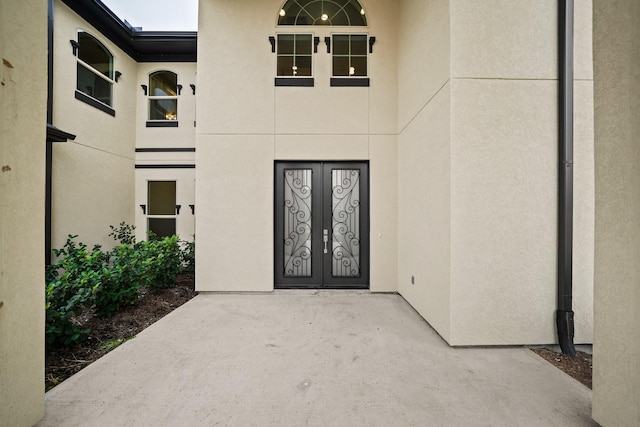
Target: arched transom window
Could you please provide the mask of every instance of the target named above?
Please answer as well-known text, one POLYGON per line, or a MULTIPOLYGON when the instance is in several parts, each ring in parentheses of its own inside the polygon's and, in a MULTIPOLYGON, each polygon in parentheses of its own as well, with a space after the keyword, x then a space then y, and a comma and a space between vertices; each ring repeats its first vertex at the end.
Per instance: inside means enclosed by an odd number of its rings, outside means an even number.
POLYGON ((367 26, 366 14, 364 9, 357 0, 287 0, 281 9, 279 14, 278 25, 322 25, 345 26, 367 26))

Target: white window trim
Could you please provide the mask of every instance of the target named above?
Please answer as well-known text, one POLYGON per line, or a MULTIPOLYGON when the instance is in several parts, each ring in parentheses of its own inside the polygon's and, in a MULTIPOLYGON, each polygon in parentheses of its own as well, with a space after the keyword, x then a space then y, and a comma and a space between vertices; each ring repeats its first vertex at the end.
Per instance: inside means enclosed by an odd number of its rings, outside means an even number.
POLYGON ((147 122, 178 122, 178 110, 177 112, 178 106, 178 96, 147 96, 147 122), (176 119, 153 119, 149 118, 151 114, 151 102, 149 102, 153 100, 176 100, 176 119))
MULTIPOLYGON (((115 93, 114 89, 115 81, 114 79, 106 76, 89 64, 79 58, 79 53, 80 49, 79 47, 74 56, 76 60, 76 62, 84 67, 110 84, 111 93, 110 94, 111 105, 108 104, 78 89, 77 88, 77 81, 78 77, 76 73, 76 91, 115 112, 115 93)), ((116 60, 115 56, 107 46, 100 40, 91 33, 80 29, 76 31, 76 40, 79 44, 79 33, 85 33, 101 44, 103 48, 107 51, 111 58, 111 71, 115 76, 116 60)))
MULTIPOLYGON (((369 33, 359 32, 333 32, 330 34, 332 47, 330 70, 332 78, 359 79, 366 79, 370 77, 370 55, 368 47, 368 44, 370 36, 369 33), (365 36, 367 44, 366 49, 366 55, 358 55, 354 57, 366 57, 367 71, 366 75, 333 75, 333 62, 335 57, 334 50, 334 41, 333 37, 337 35, 338 36, 365 36)), ((349 50, 349 58, 353 57, 352 56, 349 50)), ((349 45, 350 50, 351 50, 351 45, 349 45)), ((344 58, 344 55, 339 56, 344 58)))
POLYGON ((179 121, 178 110, 178 100, 179 96, 176 94, 176 96, 162 95, 158 96, 150 95, 151 89, 151 76, 158 72, 170 72, 176 75, 176 93, 178 89, 178 73, 168 69, 158 69, 147 74, 147 81, 149 85, 149 93, 146 98, 147 110, 147 123, 163 123, 167 122, 172 123, 176 123, 179 121), (176 100, 176 119, 150 119, 151 111, 151 100, 176 100))
MULTIPOLYGON (((315 76, 315 69, 316 61, 314 57, 314 41, 315 33, 311 32, 291 31, 276 32, 276 50, 275 73, 275 77, 279 79, 313 79, 315 76), (280 55, 277 48, 278 42, 278 37, 281 35, 309 35, 311 38, 311 49, 310 53, 311 61, 311 74, 308 76, 300 76, 278 75, 278 59, 280 55)), ((298 29, 301 27, 297 27, 298 29)), ((292 27, 296 28, 295 26, 292 27)))

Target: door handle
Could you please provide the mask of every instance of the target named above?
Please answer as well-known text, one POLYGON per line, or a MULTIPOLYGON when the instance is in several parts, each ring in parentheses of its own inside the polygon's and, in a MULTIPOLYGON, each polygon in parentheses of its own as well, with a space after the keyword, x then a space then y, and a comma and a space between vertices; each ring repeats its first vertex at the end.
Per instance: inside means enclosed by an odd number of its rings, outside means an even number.
POLYGON ((328 235, 328 231, 327 229, 323 229, 323 235, 324 249, 324 253, 326 254, 328 253, 327 244, 329 239, 328 235))

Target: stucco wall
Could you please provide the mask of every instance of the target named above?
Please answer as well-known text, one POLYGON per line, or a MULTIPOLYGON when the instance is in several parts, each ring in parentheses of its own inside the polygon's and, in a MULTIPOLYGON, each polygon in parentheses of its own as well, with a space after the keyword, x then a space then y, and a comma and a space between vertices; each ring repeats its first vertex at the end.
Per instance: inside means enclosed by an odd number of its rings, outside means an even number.
POLYGON ((404 0, 399 9, 398 63, 399 120, 398 151, 398 291, 448 341, 450 334, 450 199, 451 195, 450 180, 451 161, 450 138, 450 55, 449 0, 404 0))
MULTIPOLYGON (((176 181, 176 204, 181 206, 178 214, 177 208, 175 217, 176 223, 176 233, 182 240, 191 241, 195 232, 195 216, 189 205, 195 205, 195 171, 191 169, 183 169, 179 168, 159 169, 136 169, 135 175, 136 179, 135 191, 136 195, 135 204, 135 223, 136 227, 135 234, 138 241, 147 240, 148 226, 147 221, 148 217, 139 205, 145 205, 148 210, 148 181, 176 181)), ((175 153, 169 153, 171 163, 177 162, 175 153)), ((186 153, 192 158, 184 163, 193 164, 193 153, 186 153)), ((153 157, 158 158, 164 157, 162 154, 153 157)))
MULTIPOLYGON (((452 66, 451 174, 452 212, 451 345, 555 343, 558 137, 557 100, 558 93, 557 24, 557 1, 551 0, 538 2, 497 0, 479 3, 471 0, 456 0, 451 2, 452 66)), ((576 342, 592 342, 593 186, 592 76, 590 62, 590 1, 576 1, 576 96, 575 150, 574 281, 574 310, 576 314, 576 342)))
POLYGON ((640 253, 640 159, 640 123, 637 119, 640 115, 640 52, 638 48, 640 29, 637 24, 640 17, 640 4, 634 0, 595 0, 594 5, 595 138, 596 182, 595 313, 595 325, 593 375, 593 418, 603 426, 640 426, 640 310, 640 265, 637 258, 640 253))
POLYGON ((0 424, 10 426, 31 426, 44 415, 44 213, 47 68, 47 10, 45 2, 32 0, 0 2, 0 103, 3 113, 0 118, 0 260, 0 424))
MULTIPOLYGON (((199 244, 199 256, 207 255, 207 264, 198 268, 199 290, 269 290, 272 286, 273 241, 272 160, 370 159, 372 168, 371 290, 397 290, 453 345, 555 343, 557 204, 557 100, 557 2, 442 0, 363 3, 370 23, 369 34, 378 37, 371 60, 371 88, 330 88, 327 84, 330 57, 323 52, 323 42, 314 56, 315 88, 273 87, 275 59, 266 38, 280 31, 296 31, 274 27, 274 19, 263 19, 278 10, 278 2, 201 1, 200 26, 199 75, 196 200, 199 206, 198 235, 217 236, 199 244), (243 271, 241 265, 250 259, 252 269, 243 271), (262 214, 258 217, 245 210, 250 206, 262 214)), ((592 342, 594 183, 590 0, 577 0, 576 4, 575 47, 575 124, 574 309, 576 313, 576 342, 592 342)), ((313 33, 323 39, 327 30, 313 27, 313 33)))
MULTIPOLYGON (((557 206, 557 75, 557 2, 550 0, 539 2, 494 0, 482 3, 470 0, 435 1, 425 2, 403 1, 399 21, 399 219, 398 284, 400 292, 451 345, 495 345, 555 342, 557 206)), ((575 60, 575 123, 574 310, 576 314, 576 342, 592 342, 593 258, 593 224, 594 220, 591 37, 591 1, 576 1, 575 60)))
POLYGON ((115 242, 108 236, 110 225, 116 225, 123 221, 134 224, 134 149, 136 130, 136 97, 141 90, 137 76, 137 64, 128 56, 61 2, 56 0, 54 15, 55 22, 54 45, 54 123, 60 128, 77 136, 74 141, 54 144, 53 159, 52 246, 57 249, 63 245, 68 234, 78 234, 80 240, 90 245, 99 243, 109 247, 115 242), (78 29, 87 31, 103 43, 114 56, 114 68, 123 74, 113 86, 113 105, 115 117, 74 98, 76 83, 76 63, 69 40, 77 40, 78 29))
POLYGON ((137 99, 136 120, 135 124, 136 132, 136 148, 175 148, 194 147, 195 141, 195 101, 198 91, 195 96, 189 84, 196 84, 196 63, 172 63, 143 63, 137 64, 137 80, 135 86, 135 94, 137 99), (146 126, 146 122, 149 116, 149 98, 145 96, 141 85, 149 85, 149 74, 163 70, 171 71, 177 74, 177 83, 182 85, 181 93, 178 97, 178 128, 151 128, 146 126))
POLYGON ((233 2, 217 0, 200 2, 196 152, 196 191, 198 243, 197 286, 199 290, 254 290, 265 291, 273 289, 273 192, 274 160, 370 160, 371 199, 371 289, 375 291, 396 291, 396 155, 396 22, 393 5, 381 0, 366 2, 365 6, 370 26, 359 31, 377 37, 374 52, 369 57, 370 87, 329 87, 331 55, 326 52, 323 38, 340 29, 330 27, 278 28, 276 22, 282 2, 278 0, 233 2), (322 40, 313 58, 315 87, 274 87, 276 58, 267 39, 278 32, 312 32, 322 40))
POLYGON ((136 149, 151 149, 155 151, 136 152, 135 161, 137 166, 161 165, 164 167, 151 169, 137 168, 135 174, 135 211, 136 239, 141 240, 147 239, 147 217, 139 205, 148 205, 148 181, 176 181, 176 204, 182 206, 176 217, 176 232, 182 240, 192 240, 195 230, 195 216, 188 205, 195 205, 195 170, 184 168, 163 168, 169 165, 178 165, 182 166, 195 164, 195 153, 191 151, 175 151, 175 149, 195 149, 195 113, 197 85, 195 95, 190 85, 196 83, 196 63, 138 63, 137 68, 137 76, 136 149), (167 70, 177 74, 177 84, 182 85, 181 93, 178 97, 178 127, 147 127, 146 123, 149 116, 149 100, 140 85, 149 85, 149 74, 161 70, 167 70))

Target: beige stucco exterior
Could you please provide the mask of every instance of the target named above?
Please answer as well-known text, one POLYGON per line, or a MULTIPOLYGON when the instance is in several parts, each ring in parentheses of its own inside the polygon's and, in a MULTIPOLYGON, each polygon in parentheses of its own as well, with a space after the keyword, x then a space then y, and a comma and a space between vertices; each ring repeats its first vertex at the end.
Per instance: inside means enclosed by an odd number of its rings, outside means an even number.
POLYGON ((196 85, 196 64, 191 62, 181 63, 162 63, 146 62, 137 64, 137 75, 135 85, 135 95, 137 95, 135 128, 136 132, 135 136, 136 148, 179 148, 194 147, 195 129, 195 101, 198 91, 195 95, 190 85, 196 85), (146 121, 149 116, 149 101, 140 85, 149 85, 149 75, 158 71, 170 71, 177 74, 177 83, 183 87, 178 98, 178 128, 151 128, 146 126, 146 121))
MULTIPOLYGON (((489 330, 494 344, 520 344, 553 342, 555 338, 558 137, 557 116, 557 1, 508 1, 475 2, 471 1, 452 1, 452 98, 451 146, 452 150, 452 243, 451 344, 469 345, 482 344, 489 330)), ((575 131, 574 298, 576 317, 576 342, 592 342, 593 232, 593 118, 591 50, 582 40, 590 40, 591 24, 589 18, 591 1, 576 1, 576 38, 575 131)))
POLYGON ((451 308, 450 303, 451 281, 451 150, 450 19, 449 2, 445 0, 427 1, 416 1, 401 2, 399 19, 403 24, 398 26, 398 97, 399 101, 398 146, 398 290, 414 307, 446 340, 450 339, 451 308))
MULTIPOLYGON (((371 291, 399 291, 451 345, 499 345, 555 342, 557 205, 557 2, 436 0, 424 1, 405 0, 398 3, 364 1, 369 26, 363 31, 377 38, 370 59, 371 88, 330 88, 330 56, 324 52, 324 37, 341 28, 275 26, 280 1, 230 3, 222 1, 200 2, 198 123, 196 135, 198 235, 217 237, 198 242, 198 290, 268 291, 273 289, 273 163, 277 160, 369 160, 371 177, 371 291), (267 37, 282 32, 311 32, 322 40, 314 60, 315 87, 274 87, 275 61, 267 37), (252 269, 241 267, 251 261, 252 269)), ((593 173, 593 114, 591 54, 591 1, 576 1, 576 66, 574 304, 576 315, 576 342, 592 342, 594 182, 593 173)))
POLYGON ((124 222, 134 224, 134 173, 136 126, 136 97, 141 89, 138 82, 137 63, 59 0, 54 6, 55 25, 54 38, 54 79, 53 122, 62 129, 76 135, 75 141, 54 144, 53 157, 52 248, 61 248, 69 234, 79 235, 79 240, 90 245, 101 244, 108 248, 115 243, 108 235, 110 226, 124 222), (74 98, 76 86, 76 59, 72 52, 70 40, 77 40, 77 30, 87 31, 107 47, 114 57, 114 68, 123 74, 113 86, 113 116, 74 98))
MULTIPOLYGON (((198 248, 197 286, 200 291, 273 291, 274 160, 367 160, 370 166, 370 289, 374 292, 398 292, 452 345, 504 345, 555 342, 557 123, 556 1, 450 0, 363 1, 370 25, 363 31, 377 38, 370 60, 370 88, 329 88, 330 60, 322 40, 314 57, 315 87, 274 87, 275 60, 266 37, 295 29, 275 26, 280 0, 231 2, 222 0, 201 0, 198 64, 137 63, 58 0, 55 4, 54 125, 78 136, 73 142, 53 144, 53 247, 60 247, 71 232, 87 243, 112 244, 107 226, 124 221, 138 225, 138 238, 144 237, 146 219, 138 205, 145 204, 148 180, 177 180, 182 208, 177 231, 183 238, 195 232, 195 219, 187 205, 197 203, 198 248), (89 31, 110 49, 122 76, 114 87, 115 118, 75 99, 75 62, 69 42, 80 28, 89 31), (179 128, 146 128, 148 99, 141 92, 150 72, 161 69, 175 70, 184 89, 179 99, 179 128), (197 169, 135 169, 135 165, 197 164, 197 169), (135 148, 197 148, 197 152, 135 152, 135 148), (197 84, 196 96, 188 85, 197 84)), ((640 341, 637 330, 640 297, 636 261, 640 236, 639 220, 637 124, 640 57, 635 48, 640 7, 633 0, 595 1, 587 0, 575 0, 575 188, 573 297, 577 343, 594 341, 593 418, 605 427, 640 424, 640 341)), ((3 110, 0 150, 0 256, 0 420, 8 425, 33 425, 43 414, 44 314, 43 275, 44 231, 44 156, 46 97, 46 7, 33 0, 0 2, 0 100, 3 110)), ((310 29, 321 40, 335 29, 310 29)))
POLYGON ((396 19, 390 2, 372 1, 367 6, 367 16, 371 25, 359 32, 374 35, 379 39, 369 60, 370 87, 329 87, 331 56, 325 52, 324 37, 341 29, 313 27, 304 29, 322 40, 313 58, 315 87, 274 87, 276 56, 271 52, 268 37, 278 33, 301 31, 293 27, 277 28, 276 22, 280 1, 254 1, 242 2, 208 1, 200 3, 196 148, 196 171, 197 235, 207 237, 198 239, 197 289, 203 291, 273 291, 274 204, 273 187, 274 160, 370 160, 371 200, 371 289, 375 291, 395 291, 396 229, 397 225, 396 198, 396 19))
POLYGON ((638 118, 640 114, 640 78, 638 72, 640 65, 640 53, 638 49, 640 4, 633 0, 610 1, 595 0, 594 8, 595 136, 596 181, 595 314, 595 325, 593 371, 593 418, 603 426, 640 426, 640 310, 640 268, 638 262, 640 247, 640 153, 639 149, 640 125, 638 118))
POLYGON ((176 232, 182 240, 192 240, 195 233, 195 216, 190 207, 195 204, 195 170, 183 167, 187 165, 195 166, 195 151, 172 151, 176 149, 195 149, 195 112, 197 89, 195 93, 190 85, 196 85, 196 64, 191 62, 181 63, 139 63, 137 67, 137 94, 135 146, 137 150, 135 157, 137 168, 135 172, 135 214, 136 236, 139 241, 147 238, 147 216, 140 206, 148 204, 148 181, 176 181, 176 204, 181 206, 179 213, 175 215, 176 223, 176 232), (153 72, 166 70, 177 74, 177 83, 183 87, 178 98, 178 127, 147 127, 147 120, 149 116, 149 98, 144 95, 141 85, 150 85, 149 76, 153 72), (183 168, 163 168, 176 164, 183 168), (160 166, 152 169, 142 168, 149 165, 160 166), (138 151, 148 149, 153 151, 138 151))
MULTIPOLYGON (((413 18, 416 27, 401 26, 409 35, 422 34, 414 44, 430 54, 422 54, 426 70, 414 84, 423 89, 400 92, 400 106, 404 105, 404 95, 415 112, 400 112, 400 153, 411 163, 419 152, 425 169, 403 167, 400 154, 399 170, 408 177, 399 183, 399 194, 407 193, 407 199, 399 203, 401 228, 407 228, 399 237, 399 271, 411 271, 398 277, 399 290, 451 345, 551 343, 556 340, 554 318, 556 296, 557 182, 557 97, 556 2, 512 2, 436 1, 405 3, 414 14, 419 10, 424 19, 413 18), (439 16, 439 26, 422 26, 427 16, 439 16), (450 64, 450 68, 435 69, 431 56, 440 53, 439 64, 450 64), (429 182, 421 188, 410 190, 413 182, 429 182), (403 126, 403 117, 414 117, 408 126, 403 126), (415 102, 416 93, 422 93, 423 103, 415 102), (415 274, 418 279, 412 286, 407 279, 415 274), (420 199, 419 207, 410 203, 420 199), (420 124, 421 130, 411 133, 420 124)), ((576 315, 576 342, 592 342, 593 178, 592 82, 590 45, 590 1, 577 1, 576 6, 576 67, 574 300, 576 315)), ((414 61, 407 67, 407 75, 412 73, 418 48, 400 44, 414 61)), ((398 64, 403 77, 403 63, 398 64)))
POLYGON ((44 216, 47 67, 47 9, 43 2, 34 0, 2 1, 0 7, 0 103, 3 113, 0 119, 0 373, 0 424, 10 426, 31 426, 44 415, 44 216))
MULTIPOLYGON (((136 209, 135 211, 136 239, 139 241, 147 239, 147 221, 148 217, 140 206, 141 205, 148 205, 148 181, 176 181, 176 205, 180 205, 180 210, 174 217, 176 221, 176 234, 183 240, 191 241, 195 232, 195 216, 189 205, 195 205, 195 183, 194 178, 195 174, 193 169, 165 169, 156 168, 152 169, 136 169, 135 176, 136 209)), ((193 165, 193 153, 183 153, 190 154, 188 162, 193 165)), ((176 162, 176 153, 171 153, 171 162, 176 162)), ((161 154, 153 157, 160 158, 170 156, 161 154)))

